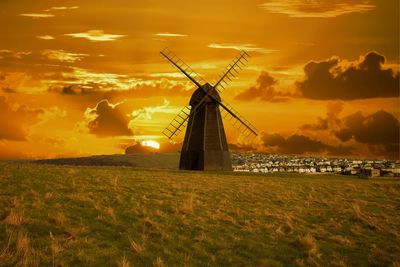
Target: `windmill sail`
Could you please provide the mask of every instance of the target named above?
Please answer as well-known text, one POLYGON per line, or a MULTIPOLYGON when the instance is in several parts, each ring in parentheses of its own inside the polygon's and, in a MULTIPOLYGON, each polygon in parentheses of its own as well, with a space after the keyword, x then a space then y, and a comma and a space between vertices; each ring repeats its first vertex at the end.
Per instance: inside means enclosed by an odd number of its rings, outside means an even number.
POLYGON ((237 75, 239 72, 245 65, 249 58, 250 57, 248 53, 244 51, 242 51, 224 70, 217 82, 215 83, 214 87, 219 93, 223 91, 237 75))
POLYGON ((182 60, 174 53, 167 48, 165 48, 159 53, 177 68, 187 77, 195 84, 199 87, 206 83, 204 79, 196 72, 182 60))
POLYGON ((233 127, 237 129, 244 137, 253 137, 253 138, 257 136, 257 129, 247 120, 234 109, 230 104, 223 100, 221 102, 223 109, 221 109, 221 111, 223 118, 227 119, 233 127))
MULTIPOLYGON (((160 53, 165 59, 171 63, 187 77, 198 87, 205 83, 202 77, 189 66, 182 60, 173 52, 167 48, 164 48, 160 53)), ((190 113, 191 107, 188 105, 183 108, 172 120, 168 125, 162 132, 167 138, 172 139, 180 133, 187 123, 190 113)))
POLYGON ((180 133, 187 123, 189 116, 191 107, 188 105, 183 108, 173 119, 168 125, 162 132, 168 139, 171 139, 176 136, 180 133))

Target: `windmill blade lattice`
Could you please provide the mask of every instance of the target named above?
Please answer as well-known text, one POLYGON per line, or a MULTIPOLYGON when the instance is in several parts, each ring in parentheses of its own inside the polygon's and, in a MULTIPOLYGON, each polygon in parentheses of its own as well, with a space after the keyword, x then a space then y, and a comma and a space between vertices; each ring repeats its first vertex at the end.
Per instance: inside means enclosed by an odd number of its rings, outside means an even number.
POLYGON ((182 60, 173 52, 167 48, 165 48, 160 52, 162 56, 170 62, 177 68, 194 83, 199 87, 200 87, 207 82, 196 72, 182 60))
POLYGON ((247 120, 234 109, 230 104, 223 100, 224 101, 221 101, 226 108, 220 108, 222 117, 229 121, 231 125, 235 128, 245 137, 253 138, 257 136, 257 129, 247 120), (227 111, 228 108, 230 112, 227 111))
POLYGON ((220 93, 228 86, 233 79, 235 79, 241 69, 244 67, 250 56, 247 52, 243 51, 224 69, 224 70, 220 76, 220 77, 214 86, 216 90, 220 93))
POLYGON ((186 125, 187 124, 190 113, 191 107, 188 105, 183 108, 173 119, 168 125, 162 132, 168 139, 173 139, 174 137, 179 135, 179 134, 186 125))

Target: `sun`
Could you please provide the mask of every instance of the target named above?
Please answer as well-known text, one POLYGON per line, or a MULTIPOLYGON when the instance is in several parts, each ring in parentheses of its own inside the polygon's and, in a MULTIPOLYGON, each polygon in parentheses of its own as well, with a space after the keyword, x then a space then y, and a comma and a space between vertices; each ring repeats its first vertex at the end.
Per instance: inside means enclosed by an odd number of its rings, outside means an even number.
POLYGON ((141 142, 141 145, 144 146, 150 147, 155 149, 159 149, 160 148, 160 144, 158 142, 151 140, 145 140, 141 142))

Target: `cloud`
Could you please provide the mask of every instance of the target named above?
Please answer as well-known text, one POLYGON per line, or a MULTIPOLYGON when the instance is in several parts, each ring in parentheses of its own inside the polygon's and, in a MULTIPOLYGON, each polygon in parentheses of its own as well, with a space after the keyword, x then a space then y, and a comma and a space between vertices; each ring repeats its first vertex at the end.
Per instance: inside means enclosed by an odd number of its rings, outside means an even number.
POLYGON ((48 18, 55 17, 55 15, 54 14, 46 13, 23 13, 25 14, 20 14, 20 16, 35 18, 48 18))
POLYGON ((46 49, 48 50, 44 50, 40 53, 46 57, 51 60, 57 60, 63 62, 73 63, 77 61, 81 61, 84 57, 90 56, 88 54, 76 53, 67 52, 63 50, 52 50, 46 49))
POLYGON ((132 130, 128 128, 129 118, 124 112, 121 107, 121 103, 113 104, 109 103, 108 100, 102 100, 93 108, 88 108, 84 114, 87 120, 87 127, 90 133, 100 137, 123 136, 128 136, 133 135, 132 130))
POLYGON ((77 94, 77 90, 76 92, 74 88, 71 84, 71 86, 65 86, 63 87, 61 92, 62 94, 71 95, 75 95, 77 94))
MULTIPOLYGON (((55 17, 55 15, 51 13, 21 13, 23 14, 18 14, 21 16, 35 18, 48 18, 55 17)), ((56 7, 52 7, 43 11, 47 12, 53 11, 68 10, 76 9, 79 7, 77 6, 58 6, 56 7)), ((48 40, 50 39, 45 39, 48 40)))
MULTIPOLYGON (((134 131, 136 136, 140 136, 140 132, 144 126, 144 128, 153 127, 150 131, 161 132, 161 130, 156 127, 160 127, 158 121, 153 120, 153 115, 156 114, 175 114, 174 115, 180 111, 181 107, 170 106, 170 102, 164 98, 164 102, 160 105, 156 106, 147 106, 128 112, 129 108, 126 103, 125 100, 119 103, 113 104, 106 100, 102 100, 93 108, 87 108, 84 114, 86 120, 77 124, 78 130, 91 133, 99 137, 128 136, 132 136, 134 131)), ((148 128, 146 132, 150 132, 148 128)))
POLYGON ((5 87, 1 88, 2 92, 7 93, 15 93, 17 92, 13 89, 8 87, 5 87))
POLYGON ((39 36, 35 36, 39 39, 46 40, 53 40, 56 38, 50 35, 41 35, 39 36))
POLYGON ((268 49, 259 47, 258 48, 256 44, 244 44, 226 43, 212 43, 208 45, 209 48, 222 49, 231 49, 235 50, 242 51, 242 50, 251 52, 268 53, 273 53, 278 52, 278 50, 268 49))
POLYGON ((188 80, 177 73, 151 73, 153 74, 141 73, 132 75, 109 72, 102 72, 73 66, 69 63, 76 63, 85 59, 91 60, 92 56, 82 53, 71 51, 48 49, 34 52, 26 51, 0 50, 0 69, 3 69, 0 74, 4 78, 0 80, 0 91, 3 88, 9 88, 18 92, 31 91, 35 90, 38 92, 50 91, 63 93, 64 87, 72 86, 75 93, 95 93, 99 96, 104 94, 106 96, 96 99, 96 101, 104 98, 109 99, 108 96, 125 95, 130 97, 141 98, 152 97, 156 95, 161 96, 189 96, 194 85, 188 80))
POLYGON ((264 101, 273 102, 288 102, 292 94, 285 92, 276 91, 274 87, 277 84, 277 80, 272 77, 268 72, 262 71, 260 75, 257 79, 257 85, 253 86, 238 94, 235 99, 246 101, 257 99, 264 101))
POLYGON ((148 76, 153 77, 157 77, 174 78, 182 78, 182 73, 180 72, 165 72, 163 73, 152 73, 148 76))
POLYGON ((314 131, 338 129, 340 126, 342 120, 338 117, 341 112, 343 109, 343 103, 341 102, 334 102, 332 103, 328 103, 327 108, 327 116, 328 117, 324 118, 319 117, 317 123, 305 124, 301 126, 300 125, 300 130, 309 130, 314 131))
POLYGON ((343 117, 339 116, 343 108, 343 103, 340 102, 328 103, 327 110, 327 115, 323 118, 319 117, 316 123, 306 124, 298 128, 303 134, 316 136, 320 138, 330 139, 330 143, 337 143, 338 140, 343 144, 351 144, 353 153, 362 156, 368 155, 383 156, 386 158, 399 158, 399 152, 400 124, 398 120, 394 115, 383 110, 380 110, 368 115, 364 115, 359 111, 343 117))
POLYGON ((0 140, 25 141, 27 136, 26 128, 31 125, 36 123, 40 121, 40 116, 44 114, 44 110, 40 109, 32 109, 24 105, 13 104, 9 102, 5 96, 0 96, 0 135, 0 140))
POLYGON ((77 9, 80 7, 76 6, 56 6, 45 10, 45 11, 58 10, 70 10, 77 9))
POLYGON ((258 149, 264 152, 271 153, 294 154, 314 154, 334 156, 345 156, 356 155, 360 157, 378 158, 395 159, 399 159, 400 155, 399 136, 400 138, 400 122, 394 115, 382 110, 380 110, 368 115, 364 115, 359 111, 343 117, 339 115, 343 109, 343 102, 332 102, 327 105, 327 110, 326 117, 319 117, 316 123, 311 123, 300 126, 295 132, 288 135, 280 133, 262 133, 260 138, 263 149, 258 149))
POLYGON ((250 144, 244 144, 236 143, 238 144, 230 143, 228 145, 229 151, 234 152, 243 153, 250 152, 254 152, 257 150, 250 144))
POLYGON ((162 37, 185 37, 189 36, 185 34, 173 33, 165 32, 163 33, 158 33, 154 34, 154 35, 162 37))
POLYGON ((399 72, 395 73, 392 69, 383 67, 385 62, 385 57, 375 52, 368 52, 365 56, 361 57, 359 61, 347 64, 336 57, 325 61, 308 63, 304 68, 305 76, 304 80, 296 83, 298 89, 302 96, 306 98, 321 100, 337 99, 348 100, 372 98, 385 97, 399 97, 399 72))
POLYGON ((342 141, 347 141, 353 138, 358 142, 367 144, 378 145, 380 144, 389 147, 399 145, 400 131, 400 123, 393 115, 383 110, 380 110, 370 115, 364 116, 361 112, 357 112, 348 116, 343 119, 345 126, 334 134, 342 141))
MULTIPOLYGON (((52 92, 71 94, 73 90, 75 94, 93 94, 102 95, 104 99, 112 99, 117 96, 125 96, 131 98, 145 98, 157 96, 188 96, 193 92, 189 89, 193 87, 190 81, 178 79, 161 78, 155 79, 153 75, 136 77, 127 75, 112 73, 100 73, 85 69, 72 67, 72 71, 63 73, 54 77, 49 77, 48 82, 50 86, 48 90, 52 92)), ((164 75, 154 75, 159 77, 164 75)))
POLYGON ((0 59, 22 59, 24 57, 32 54, 32 52, 27 51, 23 51, 5 50, 0 50, 0 59))
POLYGON ((332 146, 311 138, 307 136, 296 134, 290 136, 286 138, 279 134, 270 134, 264 133, 261 138, 264 145, 268 150, 272 148, 275 153, 292 154, 318 154, 341 155, 347 155, 351 154, 351 147, 337 146, 332 146))
POLYGON ((368 1, 364 0, 354 0, 350 1, 342 0, 315 0, 311 1, 295 0, 270 0, 258 6, 268 12, 275 13, 284 14, 290 17, 303 18, 307 17, 312 18, 330 18, 352 13, 365 13, 372 10, 376 7, 368 1))
POLYGON ((175 114, 179 113, 181 109, 181 107, 172 107, 170 106, 170 102, 166 99, 164 99, 163 104, 158 106, 153 106, 143 107, 143 108, 132 111, 131 116, 133 118, 132 121, 139 120, 137 119, 142 119, 151 120, 152 118, 152 114, 156 113, 160 113, 175 114))
POLYGON ((86 32, 76 33, 65 34, 66 36, 70 36, 76 38, 81 38, 89 40, 95 42, 99 42, 114 41, 121 38, 126 36, 127 35, 112 34, 108 34, 101 30, 90 30, 86 32))
POLYGON ((72 57, 73 55, 77 61, 81 55, 75 53, 65 54, 57 53, 59 56, 52 52, 42 50, 33 52, 27 51, 22 51, 0 50, 0 69, 4 70, 0 72, 4 79, 0 79, 0 88, 9 88, 18 92, 27 92, 31 93, 38 92, 45 92, 51 84, 69 80, 69 77, 64 77, 73 72, 73 68, 65 64, 58 63, 61 62, 71 63, 72 57), (59 62, 55 62, 56 59, 59 62))
POLYGON ((0 72, 0 88, 3 92, 10 93, 14 93, 18 92, 17 88, 18 89, 23 86, 27 83, 29 83, 32 77, 24 73, 16 72, 4 73, 0 72))

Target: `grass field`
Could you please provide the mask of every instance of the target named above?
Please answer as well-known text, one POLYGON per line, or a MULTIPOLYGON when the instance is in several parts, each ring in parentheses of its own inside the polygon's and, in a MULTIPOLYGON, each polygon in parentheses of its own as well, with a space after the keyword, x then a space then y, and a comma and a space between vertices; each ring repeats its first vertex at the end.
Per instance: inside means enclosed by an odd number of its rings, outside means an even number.
POLYGON ((344 176, 283 174, 269 175, 143 170, 126 167, 87 167, 0 163, 0 265, 7 266, 241 266, 400 266, 400 180, 374 179, 365 180, 344 176))

